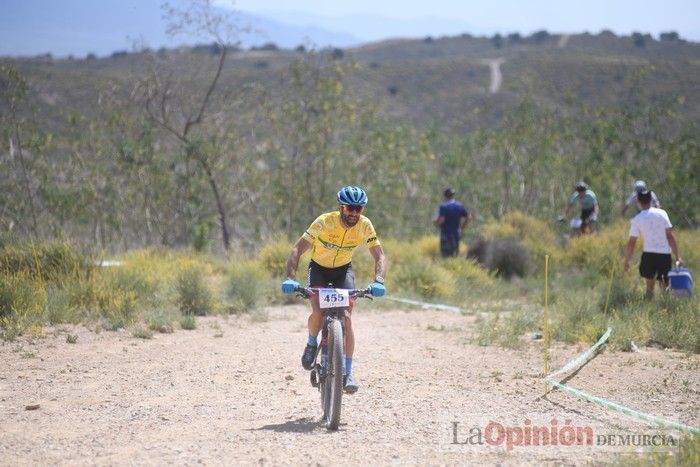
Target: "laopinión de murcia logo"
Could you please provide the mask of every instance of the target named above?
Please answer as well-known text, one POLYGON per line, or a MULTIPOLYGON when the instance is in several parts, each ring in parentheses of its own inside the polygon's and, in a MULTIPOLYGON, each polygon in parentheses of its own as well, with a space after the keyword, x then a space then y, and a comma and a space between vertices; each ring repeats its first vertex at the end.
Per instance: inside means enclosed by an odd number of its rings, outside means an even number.
POLYGON ((528 418, 519 423, 509 423, 490 420, 485 423, 467 423, 453 420, 448 427, 449 445, 456 447, 488 447, 503 448, 509 452, 516 449, 556 447, 558 449, 572 448, 639 449, 660 449, 677 448, 681 439, 670 433, 654 432, 639 432, 619 431, 615 432, 595 427, 589 424, 578 424, 569 419, 560 420, 555 417, 545 422, 538 422, 528 418))

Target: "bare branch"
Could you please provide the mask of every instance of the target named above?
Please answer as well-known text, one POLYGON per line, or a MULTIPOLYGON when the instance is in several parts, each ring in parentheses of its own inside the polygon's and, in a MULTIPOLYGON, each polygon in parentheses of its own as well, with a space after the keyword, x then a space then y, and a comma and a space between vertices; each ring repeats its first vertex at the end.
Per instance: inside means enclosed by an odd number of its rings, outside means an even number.
POLYGON ((217 69, 202 102, 197 116, 193 119, 189 119, 186 123, 182 135, 186 137, 191 126, 197 124, 201 123, 205 111, 211 96, 219 80, 226 58, 228 49, 224 46, 222 49, 217 69))

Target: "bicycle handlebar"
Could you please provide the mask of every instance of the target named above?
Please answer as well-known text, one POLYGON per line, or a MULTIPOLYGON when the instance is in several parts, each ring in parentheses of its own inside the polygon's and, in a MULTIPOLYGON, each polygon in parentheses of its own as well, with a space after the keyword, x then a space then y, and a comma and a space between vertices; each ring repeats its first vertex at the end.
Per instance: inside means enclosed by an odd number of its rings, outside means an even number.
MULTIPOLYGON (((349 296, 357 298, 366 298, 371 300, 373 298, 370 287, 360 289, 348 289, 349 296)), ((319 288, 308 288, 300 285, 295 287, 294 291, 297 295, 307 299, 316 294, 316 290, 319 288)))

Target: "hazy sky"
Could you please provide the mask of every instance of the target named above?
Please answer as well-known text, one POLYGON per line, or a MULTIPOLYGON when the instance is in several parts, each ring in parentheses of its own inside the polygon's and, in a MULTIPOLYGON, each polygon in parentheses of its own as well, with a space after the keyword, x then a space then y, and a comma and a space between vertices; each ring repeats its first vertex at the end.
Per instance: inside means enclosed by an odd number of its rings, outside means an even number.
MULTIPOLYGON (((282 3, 277 0, 235 0, 235 8, 251 12, 279 12, 295 10, 314 15, 334 17, 352 15, 369 15, 400 19, 412 19, 426 16, 461 21, 478 29, 491 29, 502 32, 515 31, 525 33, 540 29, 546 29, 551 32, 598 32, 603 29, 610 29, 617 33, 628 34, 634 31, 656 33, 674 30, 687 39, 700 40, 700 0, 503 0, 499 1, 479 0, 431 0, 423 1, 401 0, 364 0, 342 1, 314 0, 295 0, 282 3)), ((219 4, 228 0, 217 0, 219 4)))

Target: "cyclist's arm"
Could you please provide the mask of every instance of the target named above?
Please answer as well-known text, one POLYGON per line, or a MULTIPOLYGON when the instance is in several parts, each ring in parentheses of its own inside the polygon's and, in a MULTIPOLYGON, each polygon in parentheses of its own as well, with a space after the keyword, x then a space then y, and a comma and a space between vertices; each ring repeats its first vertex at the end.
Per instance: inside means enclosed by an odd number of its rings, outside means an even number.
POLYGON ((565 212, 564 216, 567 218, 569 217, 569 213, 571 209, 571 207, 575 204, 577 199, 575 195, 575 194, 570 197, 566 206, 565 212))
POLYGON ((375 277, 378 276, 385 279, 386 269, 387 267, 386 258, 381 245, 376 245, 368 249, 373 257, 375 262, 375 277))
POLYGON ((634 192, 623 202, 623 206, 621 211, 622 215, 625 215, 626 211, 636 200, 636 192, 634 192))
POLYGON ((308 241, 302 237, 297 240, 297 241, 292 248, 287 261, 287 269, 286 274, 288 279, 295 279, 298 266, 299 259, 304 252, 311 248, 312 244, 308 241))

